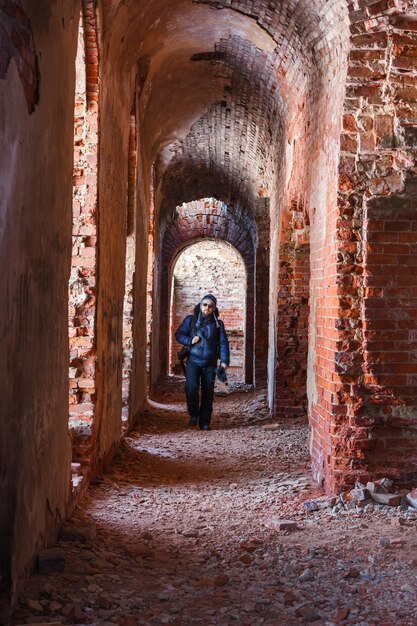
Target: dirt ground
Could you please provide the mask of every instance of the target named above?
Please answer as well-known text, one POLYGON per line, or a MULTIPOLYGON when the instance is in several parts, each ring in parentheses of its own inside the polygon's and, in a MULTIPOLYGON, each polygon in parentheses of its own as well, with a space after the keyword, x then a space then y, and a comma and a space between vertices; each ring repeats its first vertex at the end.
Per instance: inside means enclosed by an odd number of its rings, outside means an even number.
POLYGON ((65 554, 65 570, 59 573, 34 573, 11 624, 56 623, 130 626, 147 625, 288 625, 310 623, 329 626, 333 624, 404 626, 417 625, 417 509, 376 505, 346 507, 324 497, 310 477, 306 420, 295 419, 271 423, 265 403, 266 395, 235 384, 227 395, 216 395, 211 432, 188 427, 181 382, 170 381, 158 401, 149 402, 137 432, 128 435, 111 469, 94 483, 71 521, 75 539, 58 542, 65 554), (309 501, 318 500, 319 510, 307 511, 309 501))

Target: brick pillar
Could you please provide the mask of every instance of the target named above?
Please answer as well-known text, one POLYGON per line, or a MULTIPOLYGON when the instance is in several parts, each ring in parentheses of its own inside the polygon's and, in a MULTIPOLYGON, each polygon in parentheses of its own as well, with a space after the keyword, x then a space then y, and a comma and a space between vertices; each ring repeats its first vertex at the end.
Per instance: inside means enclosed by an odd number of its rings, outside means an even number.
POLYGON ((277 333, 277 356, 275 398, 274 406, 276 415, 282 416, 307 415, 307 391, 306 387, 307 373, 308 332, 310 265, 309 228, 308 221, 301 207, 294 201, 290 211, 283 211, 279 257, 279 283, 277 333))
POLYGON ((245 384, 254 384, 254 352, 255 330, 254 324, 255 322, 255 282, 254 267, 253 262, 247 269, 246 302, 247 302, 246 313, 245 340, 245 366, 244 370, 245 376, 245 384))
POLYGON ((270 281, 269 274, 270 242, 269 198, 260 198, 258 201, 258 206, 256 211, 258 232, 258 243, 256 251, 255 269, 256 273, 255 282, 255 335, 254 358, 254 372, 255 384, 259 387, 265 387, 267 383, 268 369, 268 340, 269 308, 269 285, 270 281))
POLYGON ((356 478, 362 480, 384 473, 407 478, 416 471, 413 453, 407 468, 404 460, 410 449, 403 444, 406 438, 414 439, 414 426, 410 421, 413 411, 413 392, 412 334, 403 339, 411 350, 403 350, 393 331, 404 331, 403 324, 412 331, 414 305, 412 272, 413 254, 399 253, 401 223, 407 222, 410 238, 400 244, 412 245, 415 225, 409 209, 415 202, 412 182, 415 175, 415 147, 417 111, 414 92, 408 87, 416 78, 415 55, 417 40, 414 15, 397 15, 394 2, 377 2, 351 14, 352 31, 339 169, 338 205, 329 202, 325 225, 326 241, 312 247, 312 283, 314 272, 314 297, 311 302, 312 324, 317 330, 309 344, 318 344, 318 358, 314 365, 317 384, 311 394, 311 450, 314 476, 324 482, 328 491, 338 491, 352 485, 356 478), (410 277, 410 292, 401 294, 399 287, 404 276, 410 277), (382 240, 374 240, 374 230, 382 240), (322 279, 315 269, 320 268, 322 279))

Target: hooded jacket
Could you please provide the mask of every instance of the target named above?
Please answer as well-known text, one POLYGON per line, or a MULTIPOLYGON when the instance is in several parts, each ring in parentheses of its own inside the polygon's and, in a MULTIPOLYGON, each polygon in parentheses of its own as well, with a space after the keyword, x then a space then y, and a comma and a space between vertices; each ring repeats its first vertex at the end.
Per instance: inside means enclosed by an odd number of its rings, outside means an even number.
POLYGON ((194 309, 194 315, 189 315, 185 318, 175 334, 176 340, 181 344, 190 347, 190 360, 201 367, 216 366, 218 357, 225 365, 229 365, 230 356, 229 351, 229 344, 223 322, 218 319, 218 309, 204 317, 201 312, 199 303, 194 309), (191 346, 191 341, 194 336, 199 336, 201 341, 191 346), (196 320, 193 333, 192 330, 193 319, 196 320))

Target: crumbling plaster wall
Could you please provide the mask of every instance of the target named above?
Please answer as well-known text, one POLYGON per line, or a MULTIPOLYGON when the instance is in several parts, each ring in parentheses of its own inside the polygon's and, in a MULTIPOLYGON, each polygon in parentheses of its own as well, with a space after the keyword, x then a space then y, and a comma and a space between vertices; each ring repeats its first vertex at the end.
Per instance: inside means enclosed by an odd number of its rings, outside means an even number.
POLYGON ((127 76, 111 57, 103 59, 101 90, 100 124, 101 128, 99 178, 97 317, 97 386, 98 390, 96 416, 93 427, 98 462, 103 459, 118 441, 121 434, 121 406, 123 307, 125 280, 125 263, 127 218, 128 146, 130 122, 131 96, 134 89, 132 76, 127 76))
MULTIPOLYGON (((99 212, 97 324, 97 374, 99 391, 97 401, 97 416, 94 431, 99 462, 107 456, 121 436, 121 405, 123 350, 123 304, 125 284, 126 235, 128 192, 128 152, 131 109, 137 87, 136 66, 128 64, 118 43, 123 36, 118 29, 106 30, 107 34, 103 41, 100 118, 99 212)), ((138 171, 135 225, 135 270, 133 288, 133 321, 132 326, 133 348, 133 359, 131 377, 130 400, 131 425, 135 421, 146 399, 146 302, 147 254, 149 223, 148 209, 150 200, 150 180, 151 164, 144 154, 139 125, 137 140, 138 171)))
MULTIPOLYGON (((0 311, 3 357, 0 361, 1 401, 0 458, 0 588, 11 586, 14 593, 20 575, 28 567, 37 548, 52 535, 65 514, 69 496, 71 451, 68 430, 68 322, 67 295, 71 253, 71 215, 75 65, 79 8, 78 3, 24 0, 15 11, 16 22, 25 23, 32 33, 39 72, 39 99, 31 114, 17 67, 22 50, 17 46, 16 57, 10 63, 4 79, 0 80, 0 226, 1 292, 0 311)), ((13 9, 12 2, 2 4, 0 15, 4 24, 6 4, 13 9)), ((3 30, 0 36, 3 47, 5 34, 3 30)))

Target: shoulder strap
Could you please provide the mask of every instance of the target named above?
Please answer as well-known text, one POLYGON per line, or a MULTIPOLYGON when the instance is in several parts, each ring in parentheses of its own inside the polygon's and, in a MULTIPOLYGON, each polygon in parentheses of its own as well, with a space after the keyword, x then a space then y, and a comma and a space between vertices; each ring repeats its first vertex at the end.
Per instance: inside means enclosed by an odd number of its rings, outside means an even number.
POLYGON ((191 338, 194 334, 196 322, 196 316, 194 315, 193 314, 190 326, 189 335, 191 338))

